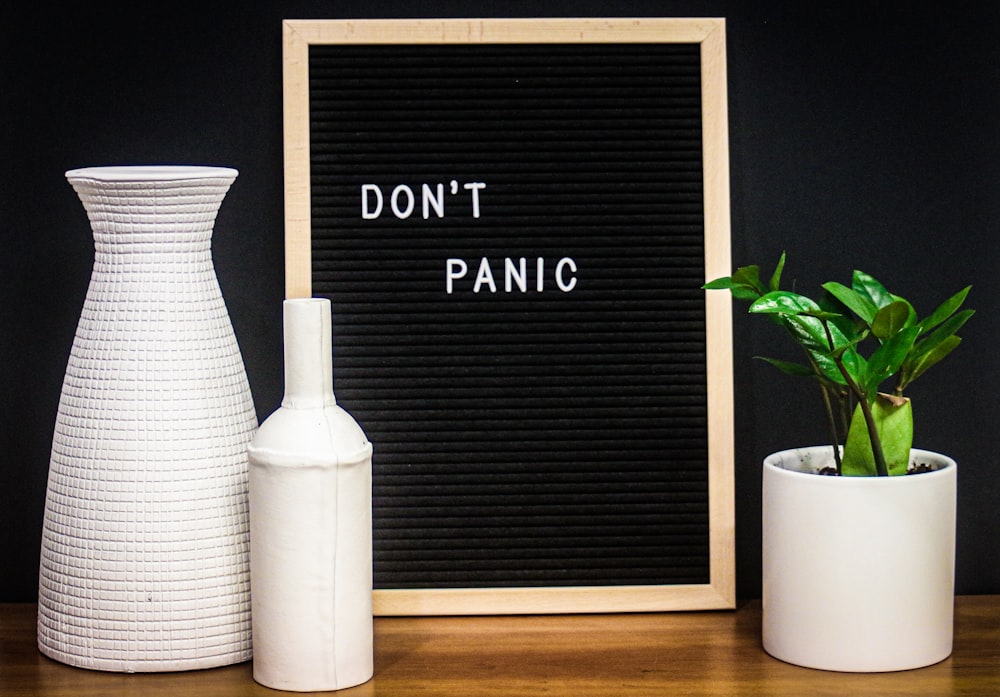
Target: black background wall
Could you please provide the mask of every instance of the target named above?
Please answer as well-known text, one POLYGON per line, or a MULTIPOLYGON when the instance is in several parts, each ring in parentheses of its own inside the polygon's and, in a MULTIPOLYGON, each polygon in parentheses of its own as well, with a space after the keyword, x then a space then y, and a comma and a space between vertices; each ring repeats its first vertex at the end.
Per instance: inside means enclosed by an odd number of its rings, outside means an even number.
MULTIPOLYGON (((285 18, 558 16, 706 16, 727 17, 734 264, 773 264, 783 249, 790 255, 786 276, 810 291, 826 280, 848 281, 854 266, 867 270, 928 313, 934 303, 971 282, 970 305, 979 311, 964 331, 964 346, 914 387, 919 446, 952 454, 960 463, 957 585, 959 593, 1000 593, 1000 486, 991 437, 1000 417, 996 390, 1000 365, 993 340, 999 340, 996 239, 1000 223, 1000 6, 986 2, 954 3, 947 9, 891 3, 691 2, 404 2, 145 3, 72 3, 56 11, 40 3, 6 3, 0 13, 0 394, 0 601, 33 601, 36 595, 38 551, 50 443, 62 377, 89 278, 94 249, 84 209, 62 175, 68 168, 104 164, 194 163, 234 166, 241 172, 219 213, 213 245, 217 273, 242 348, 260 419, 276 408, 281 396, 281 302, 283 294, 281 19, 285 18)), ((819 405, 811 392, 750 357, 775 354, 772 331, 736 309, 737 589, 744 599, 760 594, 760 461, 769 451, 824 441, 819 405)))

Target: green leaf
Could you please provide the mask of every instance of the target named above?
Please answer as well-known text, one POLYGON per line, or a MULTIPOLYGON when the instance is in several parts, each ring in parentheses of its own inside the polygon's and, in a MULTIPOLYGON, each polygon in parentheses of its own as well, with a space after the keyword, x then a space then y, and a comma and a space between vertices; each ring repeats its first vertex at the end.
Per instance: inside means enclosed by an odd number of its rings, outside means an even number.
POLYGON ((780 289, 780 282, 786 259, 786 254, 783 252, 773 273, 770 279, 768 287, 770 291, 776 291, 780 289))
POLYGON ((758 292, 761 296, 767 291, 760 280, 760 270, 758 265, 750 265, 743 267, 739 267, 733 275, 733 280, 741 284, 758 292))
POLYGON ((768 363, 789 375, 797 377, 816 377, 816 373, 811 367, 797 363, 779 360, 760 356, 756 356, 757 359, 762 360, 768 363))
POLYGON ((914 381, 930 368, 951 353, 961 342, 961 338, 954 335, 946 336, 932 344, 929 340, 921 342, 919 346, 902 366, 898 390, 902 392, 914 381))
POLYGON ((976 312, 975 310, 964 310, 953 315, 943 322, 929 335, 921 339, 917 346, 920 351, 929 351, 950 336, 955 335, 976 312))
POLYGON ((846 385, 846 381, 835 362, 826 351, 806 349, 806 353, 808 356, 811 364, 815 366, 815 373, 816 375, 838 385, 846 385))
POLYGON ((856 269, 853 274, 852 283, 852 289, 871 303, 877 309, 884 307, 895 300, 891 293, 878 281, 870 275, 856 269))
POLYGON ((857 385, 864 385, 864 378, 867 372, 868 361, 852 346, 842 354, 841 361, 851 378, 857 385))
POLYGON ((808 350, 813 349, 824 351, 829 351, 829 343, 822 323, 819 319, 805 315, 781 315, 777 317, 795 341, 808 350))
POLYGON ((743 284, 736 281, 731 276, 714 279, 715 280, 705 283, 701 288, 708 290, 730 290, 739 287, 743 287, 743 284))
POLYGON ((871 323, 872 334, 877 338, 883 341, 890 338, 909 326, 912 321, 910 303, 898 299, 883 307, 877 311, 871 323))
POLYGON ((830 324, 834 327, 849 340, 856 339, 869 331, 868 325, 857 317, 851 310, 828 291, 824 291, 818 302, 824 311, 838 316, 829 320, 830 324))
POLYGON ((969 309, 953 314, 936 328, 931 334, 920 339, 916 344, 901 368, 900 379, 897 386, 897 392, 902 392, 915 380, 957 348, 962 340, 955 335, 976 311, 969 309))
POLYGON ((937 340, 957 333, 975 313, 975 310, 967 309, 954 314, 942 323, 928 336, 921 340, 921 343, 937 340))
POLYGON ((810 354, 812 359, 821 375, 829 381, 838 385, 846 386, 847 383, 835 361, 827 355, 820 354, 815 352, 810 354))
POLYGON ((932 345, 941 341, 946 337, 954 335, 975 314, 975 310, 967 309, 953 315, 940 325, 928 336, 921 340, 919 345, 922 346, 929 341, 932 345))
POLYGON ((781 314, 794 315, 810 314, 821 312, 820 307, 808 297, 787 291, 770 291, 751 304, 748 312, 760 314, 781 314))
POLYGON ((702 285, 703 290, 730 290, 734 298, 743 301, 751 302, 757 299, 761 295, 757 290, 742 283, 734 281, 732 277, 723 277, 702 285))
MULTIPOLYGON (((879 394, 872 404, 872 412, 890 476, 905 474, 909 464, 909 457, 913 439, 913 428, 912 405, 910 400, 879 394)), ((871 442, 863 414, 859 406, 854 412, 844 449, 842 461, 842 474, 846 476, 876 476, 876 471, 871 442)))
POLYGON ((759 279, 759 266, 752 265, 738 268, 732 276, 719 278, 705 284, 701 287, 706 290, 730 290, 734 298, 744 301, 752 302, 762 295, 767 292, 759 279))
POLYGON ((842 375, 833 358, 832 352, 844 350, 858 339, 854 336, 849 337, 839 330, 835 322, 828 322, 824 325, 823 321, 813 316, 804 314, 796 316, 790 315, 770 315, 780 318, 781 322, 792 337, 805 351, 815 368, 816 374, 839 385, 845 385, 846 381, 842 375), (834 343, 832 349, 830 342, 831 337, 834 343))
POLYGON ((954 314, 961 306, 971 289, 971 286, 967 286, 940 305, 930 316, 919 322, 925 333, 935 328, 954 314))
POLYGON ((822 287, 866 323, 870 325, 876 313, 877 308, 868 297, 837 282, 827 282, 822 287))
POLYGON ((870 357, 864 374, 863 385, 866 395, 876 394, 879 385, 886 379, 895 374, 901 367, 913 348, 916 339, 920 332, 920 326, 916 326, 903 329, 889 337, 870 357))
POLYGON ((914 326, 918 324, 916 311, 910 302, 903 298, 897 295, 892 295, 893 302, 898 302, 905 303, 908 311, 908 318, 906 322, 906 326, 914 326))

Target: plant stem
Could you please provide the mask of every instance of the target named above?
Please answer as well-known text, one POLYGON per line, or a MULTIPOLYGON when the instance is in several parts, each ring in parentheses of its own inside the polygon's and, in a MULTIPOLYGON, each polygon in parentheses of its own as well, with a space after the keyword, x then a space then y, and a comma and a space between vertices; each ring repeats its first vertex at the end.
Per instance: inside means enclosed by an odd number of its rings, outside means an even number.
MULTIPOLYGON (((843 361, 843 354, 832 356, 834 361, 845 380, 849 389, 856 395, 865 420, 874 459, 877 476, 888 476, 888 470, 874 417, 866 394, 852 378, 843 361)), ((827 336, 828 343, 832 353, 834 349, 834 342, 827 320, 821 320, 827 336)))
POLYGON ((836 419, 833 409, 828 388, 821 385, 822 394, 831 432, 831 439, 836 469, 838 475, 842 474, 842 462, 839 444, 839 436, 836 425, 836 419))

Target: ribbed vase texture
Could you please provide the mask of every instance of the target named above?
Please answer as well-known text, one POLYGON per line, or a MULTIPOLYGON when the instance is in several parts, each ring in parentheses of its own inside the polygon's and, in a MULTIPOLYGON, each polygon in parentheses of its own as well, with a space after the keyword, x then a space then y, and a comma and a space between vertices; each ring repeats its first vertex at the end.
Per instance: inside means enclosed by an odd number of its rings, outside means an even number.
POLYGON ((131 672, 204 668, 249 660, 251 656, 246 447, 258 423, 243 363, 210 255, 215 217, 237 171, 223 168, 156 167, 152 168, 90 168, 66 173, 88 213, 95 242, 94 268, 66 370, 53 437, 41 550, 38 625, 39 650, 56 660, 85 668, 131 672))

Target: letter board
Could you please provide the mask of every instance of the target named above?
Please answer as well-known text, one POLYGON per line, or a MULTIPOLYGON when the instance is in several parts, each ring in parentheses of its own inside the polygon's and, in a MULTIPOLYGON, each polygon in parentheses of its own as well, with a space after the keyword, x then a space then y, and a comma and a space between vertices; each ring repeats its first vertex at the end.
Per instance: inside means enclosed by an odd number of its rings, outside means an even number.
POLYGON ((326 296, 333 302, 335 392, 374 442, 375 609, 377 614, 470 614, 679 610, 734 607, 731 305, 701 292, 704 279, 729 274, 728 162, 724 22, 716 19, 289 20, 284 23, 286 296, 326 296))

